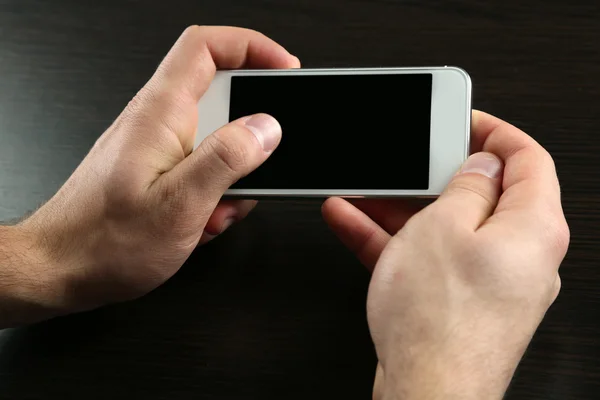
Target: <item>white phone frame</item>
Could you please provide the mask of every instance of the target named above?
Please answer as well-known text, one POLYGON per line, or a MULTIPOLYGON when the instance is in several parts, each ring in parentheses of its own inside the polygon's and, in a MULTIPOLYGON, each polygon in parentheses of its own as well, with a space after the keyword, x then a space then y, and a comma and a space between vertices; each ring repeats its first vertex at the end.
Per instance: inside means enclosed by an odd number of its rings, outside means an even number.
POLYGON ((400 74, 408 74, 423 73, 432 74, 432 94, 429 184, 429 190, 366 190, 349 188, 344 190, 282 189, 228 189, 225 196, 254 198, 261 197, 328 197, 332 196, 351 197, 434 197, 439 195, 469 155, 471 112, 471 80, 467 72, 457 67, 439 67, 388 68, 318 69, 265 70, 232 70, 218 71, 208 89, 198 104, 199 119, 194 149, 209 135, 229 122, 229 111, 231 76, 326 75, 400 74))

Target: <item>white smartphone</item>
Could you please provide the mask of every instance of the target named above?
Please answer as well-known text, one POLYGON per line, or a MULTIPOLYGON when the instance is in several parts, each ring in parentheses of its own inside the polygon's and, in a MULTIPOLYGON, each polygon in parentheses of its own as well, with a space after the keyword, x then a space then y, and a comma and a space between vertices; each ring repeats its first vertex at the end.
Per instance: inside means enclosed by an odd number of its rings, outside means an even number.
POLYGON ((229 197, 372 197, 433 197, 440 194, 469 154, 471 110, 471 79, 464 70, 454 67, 421 67, 413 68, 309 69, 273 70, 235 70, 219 71, 198 105, 199 119, 195 147, 213 132, 230 121, 256 113, 267 113, 276 118, 282 126, 283 136, 280 145, 262 166, 232 186, 225 195, 229 197))

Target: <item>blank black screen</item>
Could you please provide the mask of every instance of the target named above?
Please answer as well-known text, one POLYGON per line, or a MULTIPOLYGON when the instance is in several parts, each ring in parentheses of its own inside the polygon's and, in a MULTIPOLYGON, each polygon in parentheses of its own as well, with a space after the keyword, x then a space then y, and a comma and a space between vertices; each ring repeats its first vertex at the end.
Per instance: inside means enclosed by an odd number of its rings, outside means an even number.
POLYGON ((230 121, 256 113, 266 113, 275 117, 283 128, 283 138, 278 148, 262 166, 231 187, 237 189, 277 189, 416 190, 427 190, 429 185, 429 158, 432 81, 431 74, 398 74, 394 75, 233 76, 231 82, 230 121))

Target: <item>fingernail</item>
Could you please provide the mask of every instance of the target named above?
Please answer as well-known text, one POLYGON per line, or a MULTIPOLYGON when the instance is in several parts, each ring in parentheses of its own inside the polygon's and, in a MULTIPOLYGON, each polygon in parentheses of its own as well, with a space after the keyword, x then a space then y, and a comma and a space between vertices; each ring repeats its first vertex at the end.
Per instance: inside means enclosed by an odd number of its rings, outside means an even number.
POLYGON ((495 156, 489 153, 476 153, 469 157, 462 167, 460 173, 477 173, 493 179, 498 178, 502 171, 503 166, 501 161, 495 156))
POLYGON ((269 153, 273 151, 280 141, 282 130, 280 125, 275 118, 265 114, 257 114, 245 121, 245 124, 248 129, 253 132, 265 152, 269 153))
POLYGON ((225 232, 228 228, 234 224, 235 220, 235 219, 230 217, 225 220, 221 228, 221 233, 225 232))

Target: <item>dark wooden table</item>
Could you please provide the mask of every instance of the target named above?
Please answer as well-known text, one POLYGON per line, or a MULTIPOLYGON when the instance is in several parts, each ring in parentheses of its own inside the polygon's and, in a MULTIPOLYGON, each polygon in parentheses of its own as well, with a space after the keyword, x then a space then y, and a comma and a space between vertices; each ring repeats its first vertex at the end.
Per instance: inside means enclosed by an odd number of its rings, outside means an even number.
MULTIPOLYGON (((520 126, 546 146, 556 159, 564 193, 564 206, 572 232, 572 246, 562 268, 563 292, 538 331, 507 396, 512 399, 598 399, 600 388, 600 155, 600 2, 588 0, 546 0, 487 2, 472 0, 218 0, 123 1, 39 0, 0 0, 0 221, 15 219, 32 210, 55 193, 97 138, 150 75, 181 31, 189 24, 225 24, 256 28, 276 39, 301 58, 306 67, 458 65, 469 71, 474 83, 474 107, 492 112, 520 126)), ((0 332, 0 399, 76 399, 135 398, 154 399, 213 398, 218 399, 369 398, 376 360, 366 324, 364 304, 369 276, 324 226, 316 203, 264 203, 244 222, 208 246, 197 250, 178 275, 164 286, 141 300, 20 329, 0 332)))

